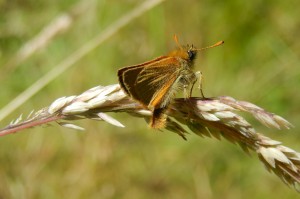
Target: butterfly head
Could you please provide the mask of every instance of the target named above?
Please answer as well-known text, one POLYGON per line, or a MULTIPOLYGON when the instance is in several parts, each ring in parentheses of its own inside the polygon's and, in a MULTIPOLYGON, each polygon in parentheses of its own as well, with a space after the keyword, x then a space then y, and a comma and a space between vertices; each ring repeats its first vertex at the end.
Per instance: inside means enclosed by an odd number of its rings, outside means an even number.
POLYGON ((190 62, 194 60, 195 60, 197 53, 197 49, 192 45, 187 45, 185 46, 181 46, 177 49, 173 51, 170 54, 169 52, 169 56, 179 57, 185 60, 190 62))
POLYGON ((220 41, 213 45, 203 48, 197 48, 192 45, 181 46, 178 41, 178 39, 176 35, 174 35, 174 39, 178 47, 178 49, 170 53, 169 56, 176 56, 186 60, 190 62, 194 61, 194 60, 196 57, 198 51, 206 50, 206 49, 215 47, 223 44, 224 42, 225 41, 220 41))
POLYGON ((189 44, 187 47, 188 50, 186 51, 188 56, 188 58, 191 62, 192 61, 196 58, 197 52, 197 50, 192 44, 189 48, 189 44))

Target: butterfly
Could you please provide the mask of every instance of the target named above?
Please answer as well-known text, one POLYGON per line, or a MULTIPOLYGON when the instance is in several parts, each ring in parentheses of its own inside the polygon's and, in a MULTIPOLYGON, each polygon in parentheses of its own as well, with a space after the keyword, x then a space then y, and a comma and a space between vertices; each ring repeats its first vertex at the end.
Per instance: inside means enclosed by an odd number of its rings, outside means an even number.
MULTIPOLYGON (((186 98, 191 96, 192 88, 199 77, 199 73, 193 71, 195 59, 198 51, 218 46, 225 42, 221 41, 209 47, 198 49, 191 45, 181 46, 178 42, 178 38, 174 35, 174 39, 178 47, 177 49, 164 56, 161 56, 152 60, 136 65, 124 67, 118 70, 118 75, 119 83, 124 92, 133 99, 137 101, 146 108, 152 111, 152 116, 150 122, 150 127, 157 129, 160 129, 165 127, 167 116, 165 113, 171 101, 179 90, 184 90, 185 96, 186 98), (186 93, 189 88, 190 90, 189 94, 186 93)), ((201 93, 204 98, 204 96, 201 87, 201 93)))

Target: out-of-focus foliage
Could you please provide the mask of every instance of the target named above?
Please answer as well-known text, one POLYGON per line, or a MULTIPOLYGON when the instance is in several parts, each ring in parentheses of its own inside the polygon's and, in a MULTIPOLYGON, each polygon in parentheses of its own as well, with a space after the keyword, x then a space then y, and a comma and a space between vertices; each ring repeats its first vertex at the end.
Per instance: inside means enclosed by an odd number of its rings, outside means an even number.
MULTIPOLYGON (((93 121, 83 121, 79 124, 87 129, 85 133, 79 133, 54 125, 50 127, 32 129, 13 135, 0 138, 0 198, 231 198, 296 198, 298 194, 284 185, 276 176, 268 173, 257 159, 248 157, 237 147, 224 140, 204 139, 191 134, 186 142, 172 133, 150 130, 144 121, 120 113, 115 115, 127 127, 122 129, 104 123, 93 121)), ((172 38, 173 34, 177 34, 181 43, 193 44, 198 47, 204 47, 221 40, 225 41, 224 46, 201 52, 196 63, 196 70, 202 70, 204 77, 204 91, 207 96, 231 95, 237 99, 250 101, 286 118, 296 126, 293 130, 281 132, 267 129, 257 123, 253 124, 258 130, 294 149, 299 151, 300 98, 300 57, 300 16, 299 11, 300 1, 296 0, 281 1, 277 0, 253 1, 190 0, 190 1, 169 0, 150 10, 121 30, 98 48, 87 55, 7 118, 0 122, 2 128, 21 113, 28 113, 33 109, 40 109, 61 96, 76 94, 97 85, 106 85, 118 82, 116 72, 118 68, 128 65, 140 63, 166 53, 176 46, 172 38)), ((87 1, 81 6, 88 6, 86 11, 78 16, 69 29, 57 36, 44 47, 28 59, 17 65, 15 70, 8 70, 7 64, 24 44, 34 37, 52 20, 61 14, 72 9, 77 1, 46 0, 42 1, 24 0, 0 0, 0 79, 2 87, 0 94, 0 107, 4 106, 52 68, 141 2, 136 0, 116 1, 93 0, 87 1)), ((195 90, 194 95, 200 94, 195 90)))

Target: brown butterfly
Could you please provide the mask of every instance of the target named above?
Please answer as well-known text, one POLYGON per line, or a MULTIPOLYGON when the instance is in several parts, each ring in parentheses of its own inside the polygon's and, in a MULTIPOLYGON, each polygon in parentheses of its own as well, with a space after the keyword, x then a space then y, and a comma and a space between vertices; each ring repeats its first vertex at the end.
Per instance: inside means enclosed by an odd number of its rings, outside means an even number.
MULTIPOLYGON (((151 128, 164 128, 165 126, 167 116, 164 114, 170 102, 174 97, 178 90, 184 90, 185 96, 186 97, 190 97, 194 85, 198 78, 197 73, 193 72, 194 61, 198 51, 218 46, 225 42, 221 41, 209 47, 198 49, 192 45, 180 46, 177 37, 174 35, 174 39, 178 46, 178 48, 165 56, 161 56, 152 60, 141 64, 125 67, 118 70, 119 83, 124 92, 132 98, 142 104, 146 108, 147 108, 153 112, 150 124, 151 128), (189 96, 187 96, 187 89, 190 88, 189 96)), ((201 88, 201 93, 204 98, 203 94, 201 88)))

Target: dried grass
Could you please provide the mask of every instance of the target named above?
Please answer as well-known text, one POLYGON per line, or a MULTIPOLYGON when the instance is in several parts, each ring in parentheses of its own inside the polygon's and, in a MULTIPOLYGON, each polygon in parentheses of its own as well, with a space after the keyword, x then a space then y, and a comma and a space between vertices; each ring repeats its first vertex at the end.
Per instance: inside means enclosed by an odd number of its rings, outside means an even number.
MULTIPOLYGON (((281 129, 288 129, 293 126, 285 119, 275 114, 269 112, 251 103, 243 101, 238 101, 230 97, 223 96, 212 98, 188 98, 190 99, 177 98, 172 102, 166 114, 168 115, 166 129, 176 133, 186 140, 186 136, 189 130, 202 137, 213 137, 219 139, 224 138, 239 145, 246 152, 255 151, 260 159, 268 170, 276 174, 284 183, 296 189, 300 182, 300 154, 292 149, 282 145, 281 142, 273 140, 259 133, 241 116, 236 112, 245 112, 249 113, 260 122, 264 125, 270 128, 281 129)), ((102 120, 118 127, 125 127, 119 122, 105 113, 108 112, 125 112, 135 117, 141 117, 148 121, 151 116, 151 111, 144 109, 142 106, 125 95, 118 84, 106 86, 97 86, 77 96, 62 97, 54 101, 49 107, 39 110, 23 121, 21 116, 5 128, 0 131, 1 136, 17 132, 24 129, 55 121, 62 126, 78 130, 84 130, 83 128, 71 123, 72 120, 87 119, 102 120)))

